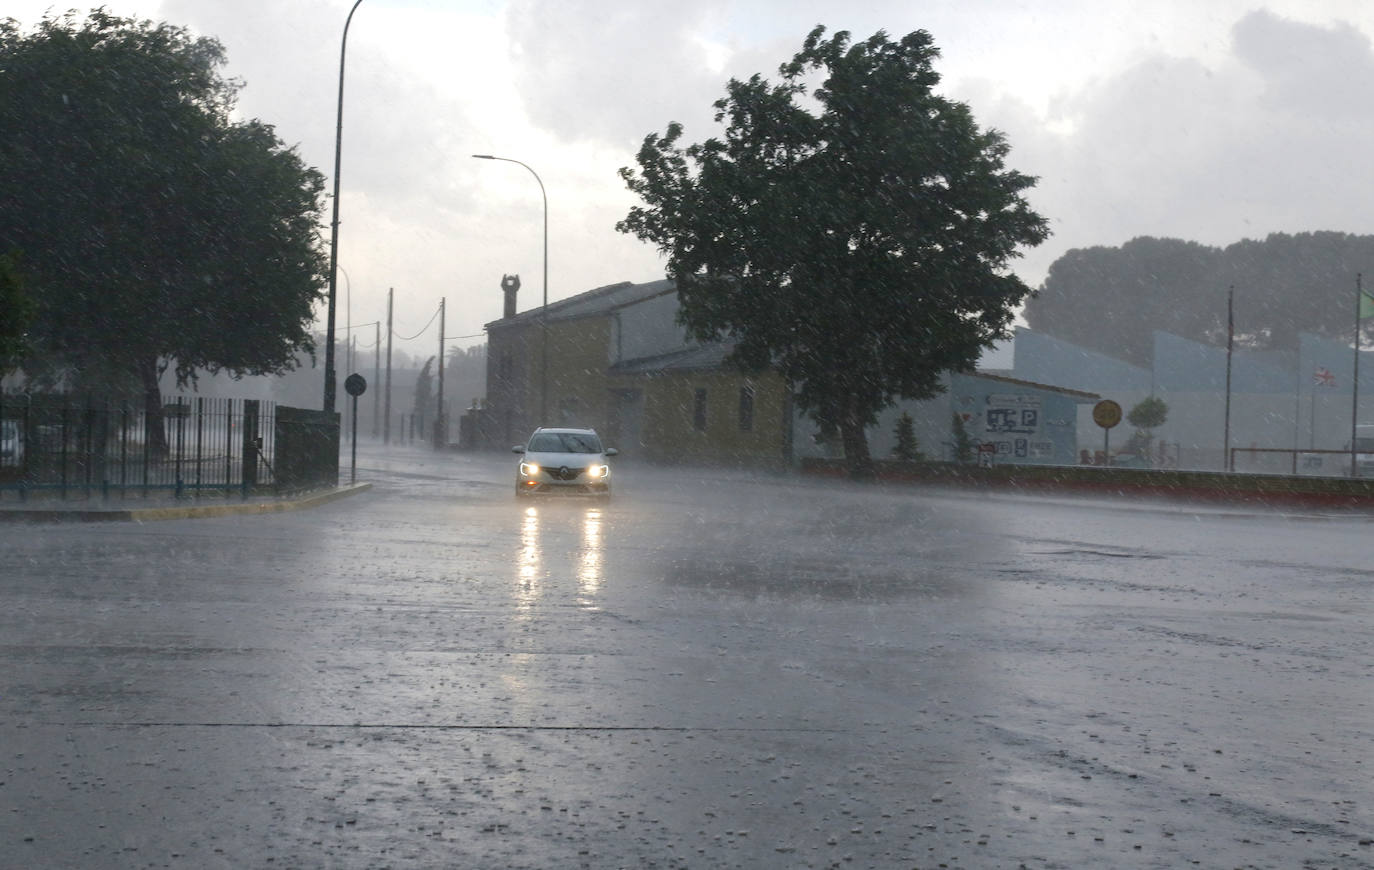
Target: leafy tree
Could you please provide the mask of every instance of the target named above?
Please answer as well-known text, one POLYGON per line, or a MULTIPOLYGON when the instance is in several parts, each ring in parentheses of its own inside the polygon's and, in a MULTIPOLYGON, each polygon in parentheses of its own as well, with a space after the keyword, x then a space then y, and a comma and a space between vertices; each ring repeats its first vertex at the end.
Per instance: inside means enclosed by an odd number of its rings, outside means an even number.
POLYGON ((295 367, 297 350, 314 351, 308 330, 325 276, 319 236, 324 179, 259 120, 231 120, 238 84, 220 75, 225 56, 219 43, 167 24, 118 18, 98 9, 81 24, 71 15, 44 19, 31 33, 21 33, 13 20, 0 22, 0 175, 9 181, 0 203, 0 249, 21 249, 38 310, 31 334, 36 351, 23 362, 35 377, 72 383, 106 372, 138 379, 155 420, 160 412, 159 375, 171 366, 181 386, 193 381, 197 368, 236 375, 277 373, 295 367))
POLYGON ((975 445, 973 440, 969 434, 962 418, 957 412, 952 415, 952 434, 954 455, 956 462, 966 464, 973 461, 975 445))
POLYGON ((906 461, 923 459, 914 430, 914 421, 909 413, 904 412, 897 421, 895 432, 895 445, 892 453, 897 459, 906 461))
POLYGON ((1154 396, 1150 396, 1138 403, 1128 412, 1127 419, 1129 423, 1139 429, 1152 430, 1163 424, 1167 420, 1168 406, 1163 400, 1154 396))
POLYGON ((18 257, 14 255, 0 255, 0 375, 11 369, 23 351, 26 334, 33 317, 36 306, 25 290, 18 264, 18 257))
POLYGON ((1137 429, 1136 440, 1141 443, 1145 455, 1149 457, 1154 429, 1164 424, 1168 414, 1167 404, 1158 397, 1150 396, 1135 405, 1127 414, 1127 421, 1137 429))
POLYGON ((1151 365, 1154 329, 1192 337, 1220 328, 1224 337, 1226 327, 1225 286, 1216 287, 1214 276, 1219 268, 1219 250, 1175 239, 1136 238, 1119 248, 1099 247, 1071 250, 1052 264, 1044 284, 1026 304, 1024 315, 1030 327, 1093 350, 1144 366, 1151 365))
POLYGON ((874 472, 863 429, 897 398, 922 399, 939 393, 942 372, 971 369, 982 350, 1006 332, 1015 308, 1030 290, 1006 268, 1020 245, 1035 245, 1047 237, 1046 223, 1021 197, 1035 180, 1003 166, 1009 147, 1000 131, 980 130, 967 106, 937 95, 936 49, 929 34, 919 30, 893 42, 882 32, 854 45, 844 30, 827 39, 817 26, 774 85, 757 74, 746 81, 731 80, 715 108, 725 136, 682 148, 682 125, 670 122, 664 136, 648 135, 637 155, 639 173, 627 167, 620 174, 642 201, 617 227, 655 244, 668 256, 668 274, 677 284, 682 325, 699 341, 730 339, 733 360, 749 370, 773 366, 795 387, 800 407, 839 429, 852 478, 869 478, 874 472), (806 78, 819 69, 826 74, 808 102, 806 78))
POLYGON ((480 344, 467 348, 455 347, 449 348, 445 371, 445 407, 452 406, 454 415, 462 412, 461 410, 469 407, 486 392, 486 344, 480 344))
POLYGON ((435 356, 430 356, 424 363, 417 377, 414 392, 413 414, 420 420, 433 420, 437 412, 437 405, 434 387, 435 378, 432 372, 432 367, 435 361, 435 356))

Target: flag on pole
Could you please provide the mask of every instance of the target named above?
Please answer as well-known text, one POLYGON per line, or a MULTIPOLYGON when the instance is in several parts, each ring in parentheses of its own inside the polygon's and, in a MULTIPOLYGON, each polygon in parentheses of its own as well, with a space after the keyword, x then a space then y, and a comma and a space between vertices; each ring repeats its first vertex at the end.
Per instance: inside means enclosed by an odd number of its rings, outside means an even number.
POLYGON ((1336 377, 1330 370, 1324 367, 1317 367, 1314 372, 1313 377, 1314 386, 1336 387, 1336 377))
POLYGON ((1358 318, 1362 320, 1367 318, 1374 317, 1374 296, 1369 291, 1361 290, 1359 298, 1358 318))

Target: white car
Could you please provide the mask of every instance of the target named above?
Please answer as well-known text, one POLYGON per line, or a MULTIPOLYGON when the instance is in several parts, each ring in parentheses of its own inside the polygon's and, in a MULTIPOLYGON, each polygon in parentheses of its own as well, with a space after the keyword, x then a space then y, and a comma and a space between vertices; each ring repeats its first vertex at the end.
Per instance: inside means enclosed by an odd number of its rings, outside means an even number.
POLYGON ((541 428, 534 431, 527 445, 515 445, 512 451, 523 455, 517 467, 515 489, 517 497, 550 492, 577 493, 609 497, 611 493, 611 468, 607 460, 618 453, 614 448, 605 448, 594 429, 541 428))

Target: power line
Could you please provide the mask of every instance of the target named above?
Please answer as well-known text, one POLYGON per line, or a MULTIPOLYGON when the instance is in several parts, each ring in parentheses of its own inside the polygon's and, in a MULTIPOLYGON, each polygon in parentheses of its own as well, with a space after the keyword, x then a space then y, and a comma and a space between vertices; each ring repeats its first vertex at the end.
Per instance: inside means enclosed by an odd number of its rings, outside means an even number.
POLYGON ((417 339, 426 332, 438 316, 439 310, 437 307, 429 322, 417 333, 413 336, 407 337, 397 334, 393 328, 392 335, 402 341, 409 341, 417 339))

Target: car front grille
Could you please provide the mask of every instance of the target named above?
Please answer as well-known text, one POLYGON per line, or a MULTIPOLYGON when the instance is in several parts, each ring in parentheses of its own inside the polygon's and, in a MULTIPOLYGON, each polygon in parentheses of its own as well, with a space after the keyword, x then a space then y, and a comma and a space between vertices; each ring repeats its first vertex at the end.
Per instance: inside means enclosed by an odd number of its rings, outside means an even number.
POLYGON ((562 481, 570 481, 575 480, 584 473, 585 468, 570 468, 566 466, 562 466, 558 468, 547 468, 546 472, 552 479, 562 481))

